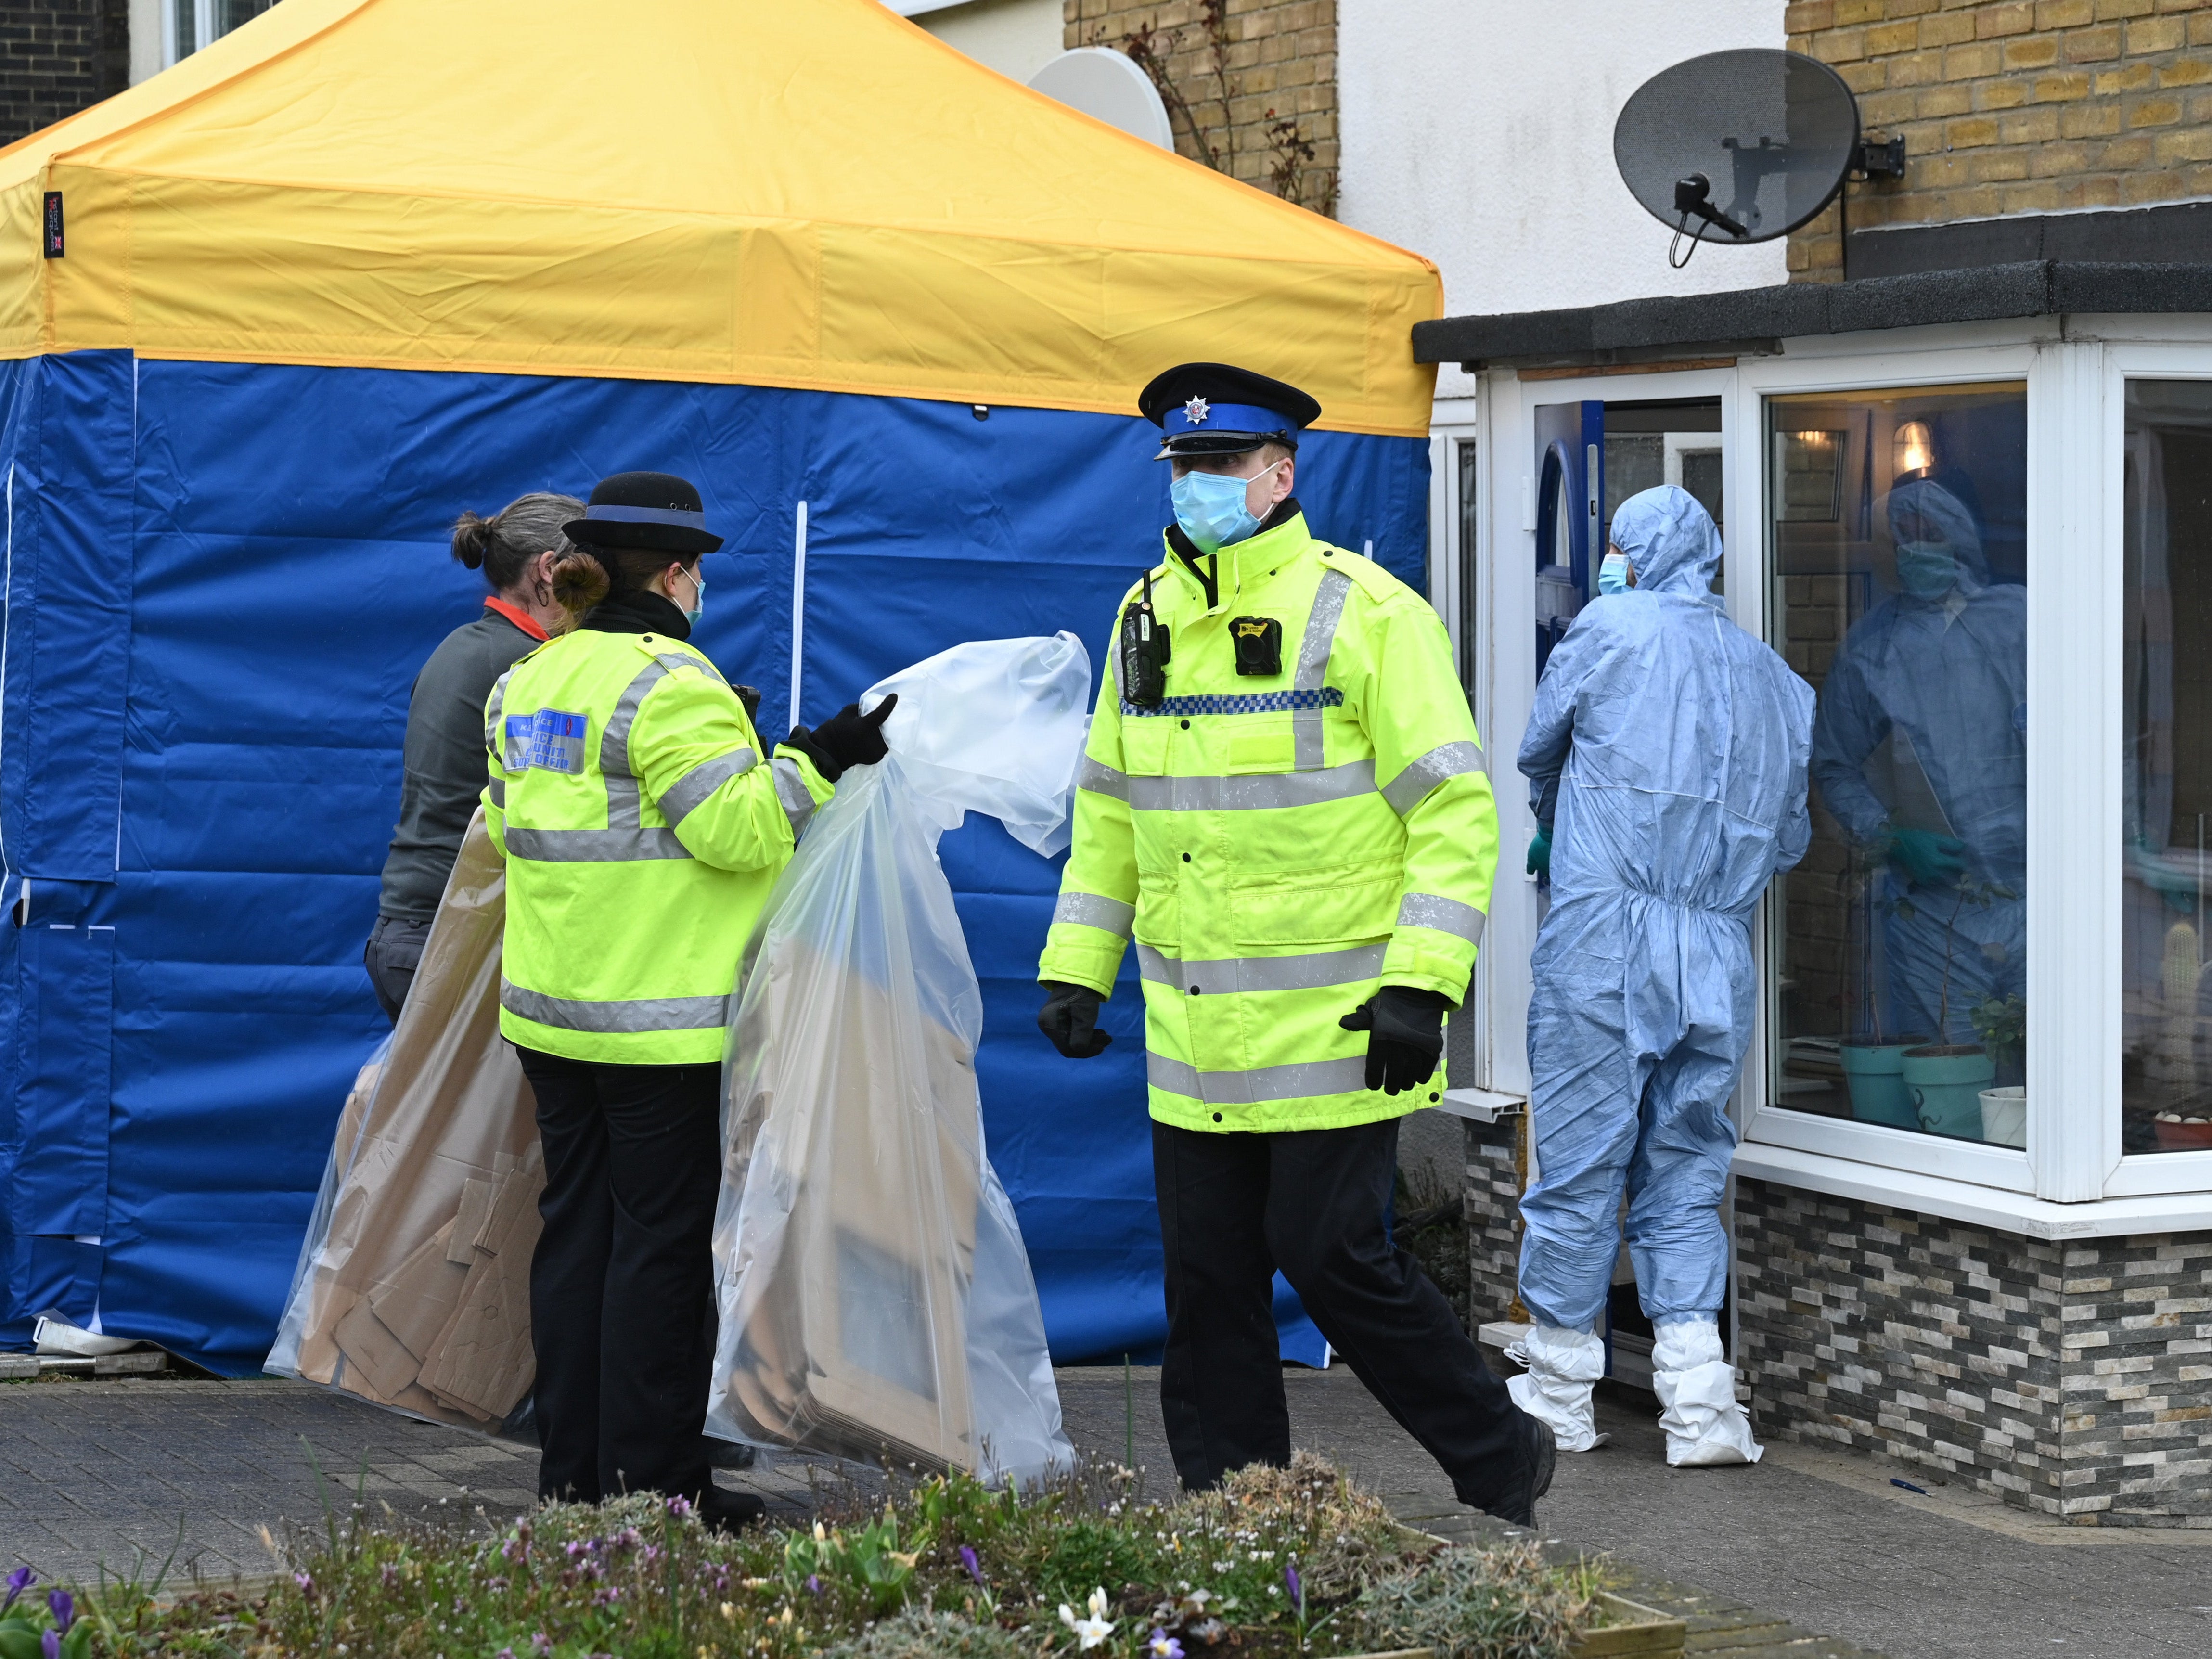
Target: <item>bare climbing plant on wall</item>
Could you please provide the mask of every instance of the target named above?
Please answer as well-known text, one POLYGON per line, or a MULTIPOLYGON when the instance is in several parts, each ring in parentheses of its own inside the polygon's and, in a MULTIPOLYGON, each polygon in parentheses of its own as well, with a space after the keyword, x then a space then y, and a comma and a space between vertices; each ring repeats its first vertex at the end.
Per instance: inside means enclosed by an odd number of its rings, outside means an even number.
MULTIPOLYGON (((1226 0, 1199 0, 1200 51, 1188 87, 1177 73, 1173 61, 1183 50, 1187 36, 1183 28, 1162 29, 1149 18, 1112 41, 1103 28, 1094 32, 1091 44, 1115 46, 1144 70, 1160 94, 1173 127, 1188 137, 1194 159, 1231 177, 1238 177, 1238 132, 1232 111, 1243 87, 1231 72, 1231 49, 1234 42, 1226 0)), ((1317 148, 1295 116, 1283 117, 1269 107, 1261 133, 1270 152, 1264 182, 1279 198, 1333 217, 1336 194, 1335 171, 1314 167, 1317 148)))

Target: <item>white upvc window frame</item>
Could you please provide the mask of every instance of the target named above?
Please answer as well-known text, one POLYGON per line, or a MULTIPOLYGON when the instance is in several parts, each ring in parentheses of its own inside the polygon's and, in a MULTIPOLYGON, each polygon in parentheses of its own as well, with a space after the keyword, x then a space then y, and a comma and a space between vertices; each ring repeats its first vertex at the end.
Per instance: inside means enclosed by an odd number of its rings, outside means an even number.
POLYGON ((2120 1153, 2124 562, 2121 487, 2126 379, 2212 379, 2212 316, 2115 318, 2046 318, 1788 341, 1781 355, 1741 360, 1732 368, 1522 380, 1510 371, 1486 371, 1476 426, 1486 492, 1479 676, 1489 715, 1484 731, 1501 822, 1500 868, 1488 939, 1487 1087, 1526 1094, 1527 961, 1535 934, 1535 893, 1515 855, 1534 830, 1512 760, 1533 702, 1533 645, 1503 619, 1534 615, 1533 407, 1565 401, 1722 397, 1729 615, 1758 637, 1767 638, 1766 398, 1795 392, 1860 392, 2017 379, 2027 388, 2029 1143, 2022 1152, 1790 1111, 1775 1105, 1765 906, 1753 933, 1763 993, 1736 1101, 1739 1173, 2056 1239, 2212 1225, 2212 1152, 2120 1153))

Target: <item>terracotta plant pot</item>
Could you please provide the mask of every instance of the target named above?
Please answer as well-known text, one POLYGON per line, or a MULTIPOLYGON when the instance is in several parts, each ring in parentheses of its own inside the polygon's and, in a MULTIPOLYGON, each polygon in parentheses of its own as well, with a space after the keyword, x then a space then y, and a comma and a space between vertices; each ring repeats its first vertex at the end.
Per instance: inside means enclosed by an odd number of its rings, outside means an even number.
POLYGON ((2157 1144, 2160 1150, 2191 1150, 2212 1149, 2212 1119, 2174 1116, 2161 1114, 2154 1118, 2153 1126, 2157 1144))

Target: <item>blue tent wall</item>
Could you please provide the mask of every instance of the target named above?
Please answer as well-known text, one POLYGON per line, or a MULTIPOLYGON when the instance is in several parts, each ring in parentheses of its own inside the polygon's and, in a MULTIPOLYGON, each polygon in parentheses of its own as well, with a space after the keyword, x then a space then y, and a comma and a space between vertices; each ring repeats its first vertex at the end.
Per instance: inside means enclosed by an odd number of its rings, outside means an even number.
MULTIPOLYGON (((483 588, 444 551, 453 514, 632 466, 665 467, 696 479, 731 550, 706 561, 709 615, 697 641, 732 676, 763 688, 765 728, 788 713, 795 510, 808 503, 801 716, 817 720, 884 674, 963 639, 1076 630, 1099 670, 1114 604, 1157 549, 1167 483, 1148 425, 1121 417, 732 386, 155 362, 94 351, 0 365, 9 510, 0 641, 0 844, 8 902, 30 883, 27 925, 0 927, 0 1178, 6 1179, 4 1339, 49 1305, 236 1370, 265 1352, 347 1083, 383 1027, 359 963, 396 802, 408 686, 437 639, 473 614, 483 588)), ((987 1004, 980 1067, 992 1153, 1021 1214, 1057 1357, 1071 1360, 1154 1348, 1162 1324, 1135 981, 1128 975, 1105 1016, 1116 1046, 1085 1066, 1061 1061, 1035 1032, 1033 971, 1058 873, 987 822, 972 822, 943 843, 987 1004)), ((1429 469, 1421 441, 1316 433, 1301 453, 1301 498, 1317 532, 1422 581, 1429 469)), ((1285 1300, 1285 1352, 1318 1358, 1318 1339, 1285 1300)))

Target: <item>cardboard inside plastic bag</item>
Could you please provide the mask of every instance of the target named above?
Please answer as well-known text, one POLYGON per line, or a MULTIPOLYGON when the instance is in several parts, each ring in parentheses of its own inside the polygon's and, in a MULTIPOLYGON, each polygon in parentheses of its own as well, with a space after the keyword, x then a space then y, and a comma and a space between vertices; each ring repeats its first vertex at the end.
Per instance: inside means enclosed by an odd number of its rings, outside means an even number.
POLYGON ((528 1267, 540 1228, 537 1201, 544 1180, 532 1096, 512 1049, 498 1034, 498 998, 506 872, 478 814, 468 830, 395 1033, 363 1068, 343 1111, 269 1368, 433 1420, 477 1427, 499 1425, 525 1397, 535 1376, 529 1325, 528 1267))
POLYGON ((726 1166, 715 1231, 719 1330, 708 1431, 732 1439, 1030 1481, 1070 1463, 1036 1289, 1012 1210, 985 1155, 975 1069, 982 1002, 935 842, 963 811, 1006 811, 1036 846, 1061 834, 1088 706, 1089 665, 1079 642, 1067 635, 961 646, 873 689, 868 701, 897 691, 886 762, 851 770, 816 817, 748 945, 726 1066, 726 1166))

